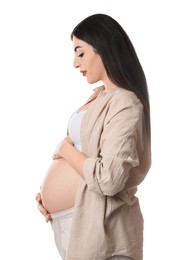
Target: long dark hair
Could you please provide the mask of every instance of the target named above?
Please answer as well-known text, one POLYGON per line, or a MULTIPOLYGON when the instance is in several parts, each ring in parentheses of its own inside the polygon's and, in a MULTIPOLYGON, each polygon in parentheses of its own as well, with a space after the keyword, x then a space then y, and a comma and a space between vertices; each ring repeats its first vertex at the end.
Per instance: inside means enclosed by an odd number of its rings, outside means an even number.
POLYGON ((135 93, 142 103, 144 108, 144 112, 146 124, 146 130, 150 141, 150 112, 149 95, 145 75, 135 50, 133 45, 127 34, 118 22, 111 17, 105 14, 95 14, 86 18, 79 23, 73 30, 71 34, 71 40, 74 36, 79 39, 84 41, 91 45, 97 52, 100 56, 105 67, 107 74, 111 81, 119 87, 126 89, 135 93))

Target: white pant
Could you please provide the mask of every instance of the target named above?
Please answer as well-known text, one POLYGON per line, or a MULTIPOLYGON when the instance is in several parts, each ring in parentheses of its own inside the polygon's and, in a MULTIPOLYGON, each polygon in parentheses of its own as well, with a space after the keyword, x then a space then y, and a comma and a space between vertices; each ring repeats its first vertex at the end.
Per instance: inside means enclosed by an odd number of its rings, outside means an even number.
MULTIPOLYGON (((62 259, 65 260, 67 252, 68 243, 70 234, 70 231, 72 219, 74 208, 72 208, 63 211, 51 214, 51 219, 52 217, 51 223, 54 234, 55 242, 58 250, 62 259)), ((108 260, 132 260, 134 259, 124 256, 113 256, 107 259, 108 260)))
POLYGON ((63 260, 65 259, 67 250, 70 232, 70 229, 72 220, 73 212, 73 208, 71 208, 63 211, 51 214, 52 222, 51 220, 52 227, 54 234, 55 241, 56 245, 61 257, 63 260))

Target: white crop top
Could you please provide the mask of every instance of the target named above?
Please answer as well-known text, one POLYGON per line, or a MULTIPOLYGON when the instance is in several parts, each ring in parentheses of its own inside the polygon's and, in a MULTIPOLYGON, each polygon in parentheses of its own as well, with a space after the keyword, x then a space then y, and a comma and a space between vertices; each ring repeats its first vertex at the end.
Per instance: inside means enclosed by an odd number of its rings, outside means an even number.
POLYGON ((81 141, 80 134, 81 122, 84 115, 86 111, 87 110, 82 110, 84 111, 77 112, 72 115, 69 121, 68 125, 68 129, 69 135, 74 144, 74 147, 79 150, 81 151, 81 141))

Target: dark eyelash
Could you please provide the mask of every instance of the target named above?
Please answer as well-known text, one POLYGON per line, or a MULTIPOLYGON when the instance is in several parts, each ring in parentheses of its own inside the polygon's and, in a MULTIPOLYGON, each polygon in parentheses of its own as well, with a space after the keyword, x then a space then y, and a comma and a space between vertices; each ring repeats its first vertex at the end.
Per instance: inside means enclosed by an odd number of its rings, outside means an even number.
POLYGON ((83 57, 84 53, 80 53, 82 54, 78 55, 78 57, 83 57))

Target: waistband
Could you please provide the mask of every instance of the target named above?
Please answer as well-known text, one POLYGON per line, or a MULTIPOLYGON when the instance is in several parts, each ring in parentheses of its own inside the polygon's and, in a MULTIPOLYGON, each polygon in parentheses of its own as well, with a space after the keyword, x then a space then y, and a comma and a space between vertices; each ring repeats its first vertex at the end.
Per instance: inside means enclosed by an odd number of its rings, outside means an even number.
POLYGON ((52 220, 56 220, 69 218, 73 216, 74 208, 75 207, 67 209, 66 210, 54 213, 51 214, 51 216, 52 220))

